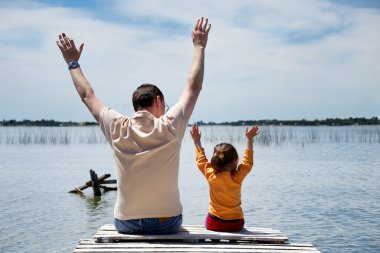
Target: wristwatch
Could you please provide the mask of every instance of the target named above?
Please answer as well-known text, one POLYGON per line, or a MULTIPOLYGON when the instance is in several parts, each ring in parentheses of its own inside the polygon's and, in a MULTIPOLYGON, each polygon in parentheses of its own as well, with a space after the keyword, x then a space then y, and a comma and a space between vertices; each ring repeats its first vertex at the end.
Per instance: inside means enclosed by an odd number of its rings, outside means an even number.
POLYGON ((80 67, 80 63, 79 65, 78 61, 72 61, 68 64, 68 68, 69 70, 74 69, 80 67))

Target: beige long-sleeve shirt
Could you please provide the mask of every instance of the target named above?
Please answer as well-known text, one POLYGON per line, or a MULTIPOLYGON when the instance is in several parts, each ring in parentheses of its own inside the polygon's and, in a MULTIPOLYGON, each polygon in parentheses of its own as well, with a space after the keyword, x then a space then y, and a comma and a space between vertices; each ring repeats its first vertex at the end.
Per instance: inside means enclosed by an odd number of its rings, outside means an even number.
POLYGON ((124 220, 141 218, 168 217, 179 215, 182 211, 178 186, 179 161, 181 144, 188 122, 184 114, 184 106, 178 103, 160 118, 156 118, 149 112, 144 110, 136 112, 134 116, 130 118, 122 115, 113 109, 107 108, 103 109, 100 114, 100 125, 101 129, 112 148, 115 162, 118 193, 114 211, 114 216, 119 219, 124 220))

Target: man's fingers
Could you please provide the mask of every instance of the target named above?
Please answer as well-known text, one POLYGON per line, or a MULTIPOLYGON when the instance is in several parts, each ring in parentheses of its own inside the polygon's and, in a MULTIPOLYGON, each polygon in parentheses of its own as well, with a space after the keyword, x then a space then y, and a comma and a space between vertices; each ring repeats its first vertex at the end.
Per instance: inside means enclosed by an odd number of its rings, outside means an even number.
POLYGON ((61 33, 63 34, 59 35, 59 40, 63 48, 68 48, 70 47, 70 43, 68 39, 68 36, 67 38, 65 33, 61 33))
POLYGON ((200 19, 198 19, 195 25, 194 30, 197 30, 200 19))
POLYGON ((84 47, 84 43, 82 43, 79 48, 79 54, 80 56, 82 52, 84 47))
POLYGON ((194 30, 195 31, 198 29, 199 19, 198 19, 195 25, 194 30))
POLYGON ((201 29, 202 20, 200 19, 199 18, 197 24, 196 29, 197 31, 201 29))
POLYGON ((65 44, 67 48, 73 47, 72 46, 70 42, 70 39, 68 37, 64 37, 65 44))
POLYGON ((205 32, 206 30, 207 25, 208 21, 208 19, 206 18, 202 28, 202 31, 205 32))
POLYGON ((197 31, 202 31, 203 20, 204 18, 203 17, 200 19, 198 19, 195 29, 197 31))
POLYGON ((71 46, 75 47, 75 43, 73 39, 71 37, 67 37, 69 42, 71 46))
POLYGON ((67 42, 68 38, 65 33, 62 33, 62 38, 64 42, 67 42))
POLYGON ((58 36, 59 40, 59 41, 62 47, 64 48, 65 43, 63 38, 62 35, 60 35, 58 36))
POLYGON ((59 41, 56 41, 56 43, 60 50, 63 50, 63 47, 59 41))
POLYGON ((211 24, 208 24, 208 26, 205 31, 205 33, 208 33, 211 27, 211 24))

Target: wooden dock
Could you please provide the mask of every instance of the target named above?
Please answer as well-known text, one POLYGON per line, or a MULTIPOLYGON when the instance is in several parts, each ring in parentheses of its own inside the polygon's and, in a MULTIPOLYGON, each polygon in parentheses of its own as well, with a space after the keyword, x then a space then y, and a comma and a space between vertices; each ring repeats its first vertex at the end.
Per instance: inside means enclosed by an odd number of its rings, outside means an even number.
POLYGON ((288 238, 279 231, 270 228, 248 227, 239 232, 217 232, 206 230, 203 226, 189 225, 184 225, 178 234, 168 235, 131 235, 121 234, 117 232, 112 224, 106 224, 99 229, 95 234, 92 239, 81 239, 73 253, 106 252, 202 252, 244 252, 301 253, 315 253, 320 252, 310 244, 304 243, 288 243, 288 238))

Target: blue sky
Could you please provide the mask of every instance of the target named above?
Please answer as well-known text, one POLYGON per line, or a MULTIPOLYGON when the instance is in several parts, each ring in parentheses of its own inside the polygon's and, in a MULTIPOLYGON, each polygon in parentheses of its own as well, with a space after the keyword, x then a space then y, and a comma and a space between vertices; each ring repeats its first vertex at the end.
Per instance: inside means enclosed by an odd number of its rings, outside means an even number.
POLYGON ((80 62, 83 70, 98 96, 109 106, 127 115, 133 115, 131 94, 138 85, 148 82, 156 84, 161 88, 169 105, 176 103, 185 85, 192 58, 193 48, 190 35, 197 17, 207 16, 212 24, 206 55, 205 76, 203 89, 190 122, 202 120, 216 122, 255 119, 321 119, 334 117, 380 117, 380 1, 311 0, 307 1, 290 0, 212 1, 205 0, 201 1, 148 0, 132 1, 113 0, 107 1, 18 1, 2 0, 0 7, 0 119, 45 119, 83 121, 93 121, 92 117, 80 100, 73 85, 68 71, 54 40, 60 32, 65 32, 74 38, 77 43, 85 42, 85 47, 80 62))

